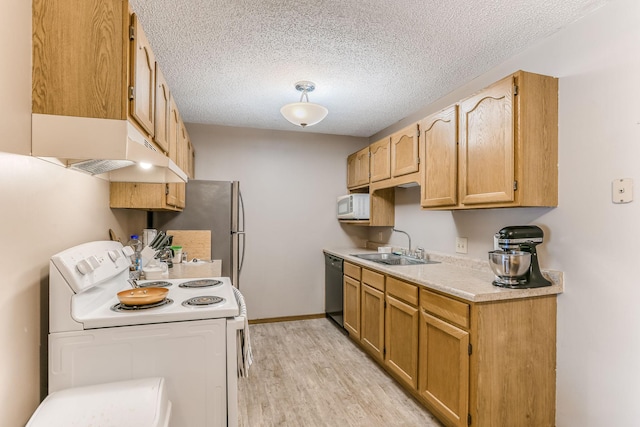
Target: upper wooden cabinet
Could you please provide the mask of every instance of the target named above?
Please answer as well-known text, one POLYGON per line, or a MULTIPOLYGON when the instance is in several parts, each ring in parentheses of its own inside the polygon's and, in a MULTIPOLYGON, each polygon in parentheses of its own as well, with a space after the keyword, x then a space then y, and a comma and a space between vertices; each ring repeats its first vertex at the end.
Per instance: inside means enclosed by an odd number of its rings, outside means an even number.
POLYGON ((171 97, 169 88, 157 62, 156 61, 155 70, 155 96, 154 123, 154 140, 161 150, 168 154, 169 150, 169 129, 170 103, 171 97))
POLYGON ((347 188, 352 189, 369 185, 369 170, 370 172, 369 164, 370 160, 369 159, 370 154, 369 147, 366 147, 348 156, 347 161, 347 188))
POLYGON ((154 136, 155 58, 144 33, 135 14, 130 14, 128 2, 119 0, 46 1, 34 0, 33 5, 33 44, 32 113, 122 120, 131 118, 133 123, 148 137, 154 136))
POLYGON ((557 206, 558 196, 557 186, 558 170, 558 83, 556 78, 519 71, 459 103, 459 202, 462 207, 552 206, 557 206))
POLYGON ((458 135, 457 118, 457 106, 454 105, 438 113, 432 115, 419 122, 420 136, 421 140, 420 144, 422 164, 422 170, 420 182, 421 186, 421 207, 451 207, 457 205, 457 178, 458 174, 457 153, 457 139, 458 135))
POLYGON ((369 186, 372 192, 405 184, 419 181, 420 162, 419 151, 419 131, 416 123, 392 134, 351 155, 347 159, 347 188, 354 189, 369 186))
POLYGON ((130 114, 148 134, 152 138, 154 134, 155 84, 156 80, 155 76, 156 66, 155 57, 148 41, 135 13, 131 14, 131 25, 129 35, 131 42, 130 52, 131 76, 129 90, 130 114))
MULTIPOLYGON (((186 205, 186 183, 151 183, 147 184, 128 182, 112 182, 110 186, 110 208, 123 208, 151 210, 181 211, 186 205)), ((171 160, 193 177, 193 150, 187 130, 178 110, 174 99, 170 96, 168 102, 168 114, 167 133, 168 154, 171 160)))
MULTIPOLYGON (((168 139, 169 149, 169 157, 182 169, 184 166, 184 160, 186 156, 185 150, 187 149, 186 144, 188 138, 184 124, 178 110, 174 99, 170 96, 169 107, 169 123, 168 127, 169 131, 168 139)), ((184 183, 169 183, 166 188, 166 202, 168 206, 180 209, 186 207, 186 188, 184 183)))
POLYGON ((374 143, 369 146, 370 156, 370 182, 372 183, 390 178, 391 176, 391 166, 390 143, 390 138, 385 138, 374 143))
POLYGON ((480 208, 558 206, 558 84, 556 78, 520 71, 499 81, 455 105, 420 121, 420 150, 423 163, 420 180, 421 190, 421 206, 428 209, 469 209, 480 208))
POLYGON ((195 179, 195 151, 192 144, 190 138, 187 142, 187 168, 186 172, 190 180, 191 179, 195 179))
POLYGON ((390 139, 391 155, 391 177, 398 177, 419 171, 420 158, 419 157, 419 133, 417 125, 413 124, 391 135, 390 139))
POLYGON ((130 23, 128 2, 120 0, 53 1, 33 0, 33 38, 32 113, 111 119, 128 119, 128 99, 129 29, 130 23))

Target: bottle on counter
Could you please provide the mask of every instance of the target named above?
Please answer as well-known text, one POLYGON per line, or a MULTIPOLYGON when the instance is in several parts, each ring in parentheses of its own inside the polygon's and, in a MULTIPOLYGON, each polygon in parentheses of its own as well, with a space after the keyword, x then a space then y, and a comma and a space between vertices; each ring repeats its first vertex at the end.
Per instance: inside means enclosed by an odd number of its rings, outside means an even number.
POLYGON ((128 245, 133 249, 134 253, 131 257, 132 266, 131 270, 136 272, 140 272, 142 268, 141 261, 142 242, 139 239, 139 235, 131 235, 129 240, 128 245))

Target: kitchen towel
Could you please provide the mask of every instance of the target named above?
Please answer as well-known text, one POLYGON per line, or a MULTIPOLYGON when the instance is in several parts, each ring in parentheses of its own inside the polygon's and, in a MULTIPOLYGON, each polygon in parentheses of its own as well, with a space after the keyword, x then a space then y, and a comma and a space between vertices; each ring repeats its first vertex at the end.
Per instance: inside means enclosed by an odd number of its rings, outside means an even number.
POLYGON ((249 368, 253 362, 253 358, 250 341, 249 328, 246 305, 244 298, 240 291, 236 288, 232 287, 236 299, 240 308, 240 316, 244 317, 244 328, 238 330, 236 342, 237 343, 238 371, 238 377, 248 377, 249 368))

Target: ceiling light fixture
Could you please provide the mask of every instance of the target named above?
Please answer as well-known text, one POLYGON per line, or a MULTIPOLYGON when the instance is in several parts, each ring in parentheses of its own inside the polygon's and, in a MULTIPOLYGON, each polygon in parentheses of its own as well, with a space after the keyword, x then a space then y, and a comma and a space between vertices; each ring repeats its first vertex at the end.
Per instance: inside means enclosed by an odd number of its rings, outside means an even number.
POLYGON ((292 103, 283 106, 280 111, 284 118, 295 125, 303 127, 315 125, 321 121, 327 116, 328 112, 327 108, 315 103, 310 103, 308 97, 308 92, 312 92, 315 88, 315 83, 308 81, 300 81, 295 84, 295 89, 301 92, 300 102, 292 103), (306 102, 302 101, 306 98, 306 102))

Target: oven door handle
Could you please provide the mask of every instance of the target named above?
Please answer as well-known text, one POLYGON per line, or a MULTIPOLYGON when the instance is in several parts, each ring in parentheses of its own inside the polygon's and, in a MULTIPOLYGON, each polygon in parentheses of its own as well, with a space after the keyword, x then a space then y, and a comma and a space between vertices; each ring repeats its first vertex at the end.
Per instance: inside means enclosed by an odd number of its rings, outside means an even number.
POLYGON ((239 331, 245 327, 245 316, 237 316, 232 318, 227 318, 227 397, 228 401, 227 408, 228 425, 233 426, 238 425, 238 339, 239 331))

